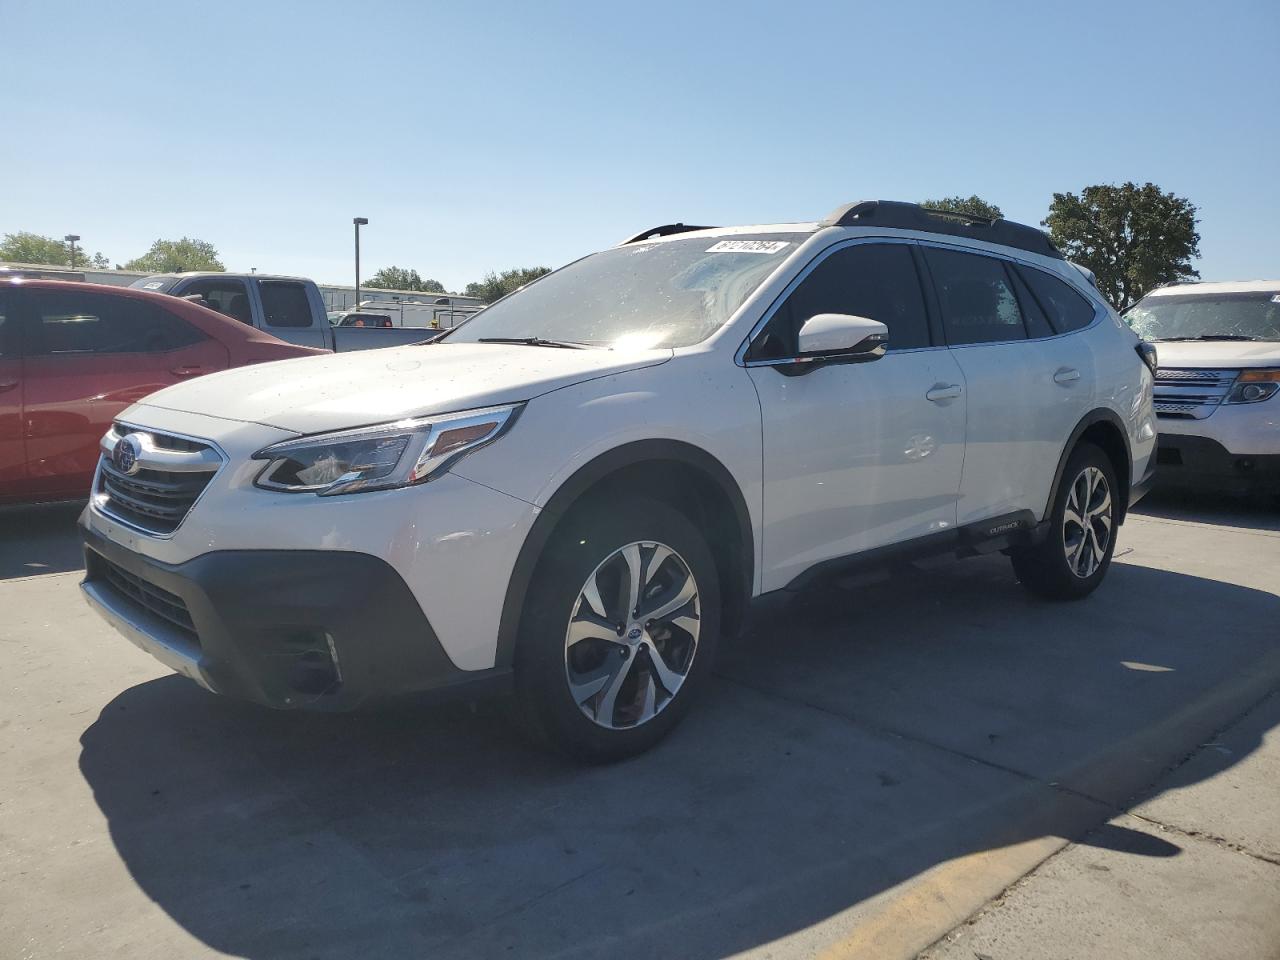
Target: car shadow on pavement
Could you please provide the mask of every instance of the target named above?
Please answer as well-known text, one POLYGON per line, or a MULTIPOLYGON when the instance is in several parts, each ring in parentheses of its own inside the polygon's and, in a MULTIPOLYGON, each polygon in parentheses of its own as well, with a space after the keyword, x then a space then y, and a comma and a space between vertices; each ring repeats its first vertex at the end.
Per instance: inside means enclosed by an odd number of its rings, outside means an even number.
POLYGON ((81 502, 19 507, 0 507, 0 580, 80 570, 84 567, 83 553, 79 538, 75 534, 76 521, 85 504, 81 502))
MULTIPOLYGON (((286 714, 216 698, 177 676, 143 683, 118 695, 83 734, 80 766, 132 878, 182 928, 212 948, 248 958, 570 956, 675 957, 710 960, 794 935, 947 861, 1049 835, 1080 840, 1280 681, 1280 598, 1269 592, 1117 562, 1106 585, 1086 602, 1065 605, 1039 604, 1024 595, 1001 557, 899 575, 869 587, 813 591, 765 619, 725 652, 708 694, 671 738, 647 755, 609 767, 580 767, 526 746, 497 702, 339 716, 286 714)), ((1178 856, 1179 848, 1111 828, 1094 834, 1093 842, 1144 857, 1178 856)))
POLYGON ((1208 491, 1169 489, 1157 489, 1140 501, 1134 508, 1134 513, 1152 517, 1199 522, 1246 529, 1280 532, 1280 490, 1275 496, 1227 497, 1208 491))

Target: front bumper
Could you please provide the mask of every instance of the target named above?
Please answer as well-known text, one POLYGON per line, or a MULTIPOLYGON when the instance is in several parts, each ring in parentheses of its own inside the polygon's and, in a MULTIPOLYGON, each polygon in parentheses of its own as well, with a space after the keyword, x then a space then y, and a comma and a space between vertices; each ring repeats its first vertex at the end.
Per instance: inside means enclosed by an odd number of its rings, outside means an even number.
POLYGON ((331 550, 217 550, 174 565, 160 562, 114 543, 81 522, 87 564, 82 590, 89 603, 118 631, 158 660, 214 692, 279 708, 347 710, 368 702, 421 693, 477 695, 505 687, 507 669, 461 670, 454 665, 409 587, 392 566, 370 554, 331 550))
POLYGON ((1161 432, 1157 454, 1157 480, 1160 485, 1212 489, 1233 493, 1280 493, 1280 454, 1234 454, 1216 440, 1207 437, 1161 432))

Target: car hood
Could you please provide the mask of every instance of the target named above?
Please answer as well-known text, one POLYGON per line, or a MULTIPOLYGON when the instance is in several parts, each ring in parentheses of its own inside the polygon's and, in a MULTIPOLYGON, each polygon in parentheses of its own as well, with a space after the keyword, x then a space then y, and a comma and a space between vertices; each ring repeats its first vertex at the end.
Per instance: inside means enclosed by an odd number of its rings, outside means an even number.
POLYGON ((164 389, 144 399, 148 406, 260 424, 304 434, 393 421, 407 417, 448 412, 525 400, 583 381, 660 363, 672 357, 672 350, 619 351, 603 349, 568 349, 515 345, 459 343, 446 342, 293 359, 224 371, 164 389))
POLYGON ((1280 365, 1280 342, 1270 341, 1157 341, 1153 343, 1157 350, 1159 366, 1187 368, 1235 368, 1280 365))

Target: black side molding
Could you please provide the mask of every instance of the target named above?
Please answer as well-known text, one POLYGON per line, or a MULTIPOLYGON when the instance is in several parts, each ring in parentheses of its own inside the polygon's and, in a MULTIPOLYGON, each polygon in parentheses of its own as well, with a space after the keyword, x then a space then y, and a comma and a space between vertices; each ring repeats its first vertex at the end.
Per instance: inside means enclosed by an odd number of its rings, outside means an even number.
POLYGON ((729 502, 736 523, 741 550, 742 583, 735 585, 745 607, 751 595, 754 578, 755 538, 746 501, 734 477, 720 461, 702 449, 680 441, 661 439, 649 439, 629 443, 605 452, 581 467, 552 495, 535 520, 518 555, 509 580, 499 624, 495 664, 499 670, 513 665, 521 617, 527 592, 538 562, 560 519, 597 483, 627 467, 648 462, 673 462, 693 467, 717 486, 729 502))
POLYGON ((786 585, 785 591, 798 591, 828 577, 856 573, 870 569, 951 553, 964 557, 993 552, 1015 546, 1030 545, 1038 541, 1047 531, 1047 525, 1038 522, 1032 510, 1023 510, 963 525, 955 528, 845 556, 825 560, 807 569, 786 585))

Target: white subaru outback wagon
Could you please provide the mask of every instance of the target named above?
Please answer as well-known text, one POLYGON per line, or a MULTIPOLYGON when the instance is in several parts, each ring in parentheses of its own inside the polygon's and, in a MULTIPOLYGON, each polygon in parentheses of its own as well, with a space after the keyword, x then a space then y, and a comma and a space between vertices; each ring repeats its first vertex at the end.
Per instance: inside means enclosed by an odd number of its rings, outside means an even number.
POLYGON ((135 644, 210 690, 281 708, 346 709, 373 699, 440 689, 511 688, 531 730, 574 755, 602 761, 648 748, 675 724, 707 680, 718 640, 737 631, 753 599, 896 556, 1005 550, 1027 588, 1050 599, 1083 598, 1105 577, 1126 510, 1148 485, 1156 438, 1152 399, 1154 355, 1038 230, 1006 221, 955 217, 896 202, 866 201, 840 207, 820 223, 724 228, 661 226, 536 280, 435 341, 407 347, 292 360, 220 373, 157 392, 125 411, 107 435, 83 526, 87 600, 135 644))

